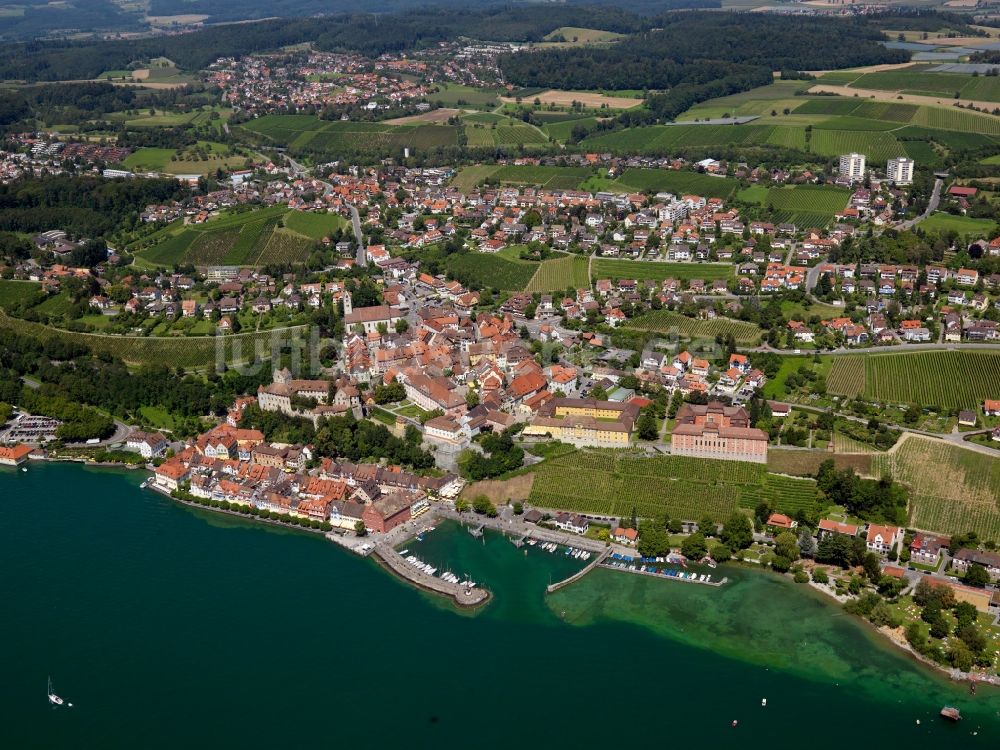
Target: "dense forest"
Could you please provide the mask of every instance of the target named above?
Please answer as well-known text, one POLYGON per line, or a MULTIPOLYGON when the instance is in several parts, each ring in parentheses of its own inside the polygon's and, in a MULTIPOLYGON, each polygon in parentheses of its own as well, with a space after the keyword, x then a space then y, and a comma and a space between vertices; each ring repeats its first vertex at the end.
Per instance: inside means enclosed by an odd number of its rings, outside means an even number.
POLYGON ((204 377, 187 374, 164 365, 148 367, 132 372, 121 362, 106 356, 94 356, 85 345, 54 339, 43 342, 6 330, 0 330, 0 403, 20 405, 33 412, 66 420, 59 436, 69 440, 80 440, 92 437, 105 437, 115 430, 108 414, 121 418, 138 418, 140 407, 157 407, 171 414, 178 434, 192 434, 200 428, 199 417, 210 414, 221 415, 237 395, 255 392, 258 385, 270 380, 267 368, 262 368, 258 376, 244 376, 232 370, 221 376, 213 372, 204 377), (20 378, 26 374, 42 384, 36 389, 23 385, 20 378))
POLYGON ((0 26, 0 39, 19 39, 46 36, 57 30, 70 30, 86 32, 110 29, 121 31, 140 29, 139 16, 124 12, 119 5, 111 0, 90 0, 72 3, 51 3, 46 0, 18 0, 18 2, 0 4, 0 10, 9 8, 12 12, 2 14, 3 22, 0 26))
POLYGON ((781 16, 777 15, 692 12, 665 16, 662 29, 640 33, 627 42, 604 47, 583 47, 552 49, 532 54, 510 54, 500 59, 501 67, 508 80, 521 86, 573 89, 671 89, 684 86, 683 95, 668 93, 658 105, 654 96, 653 107, 665 119, 672 110, 682 111, 693 102, 759 85, 775 70, 808 70, 837 68, 906 61, 910 53, 887 49, 878 42, 885 36, 868 22, 834 18, 781 16))
POLYGON ((186 195, 187 189, 174 179, 108 180, 93 176, 58 176, 24 179, 8 184, 0 185, 0 231, 21 232, 36 232, 64 226, 80 236, 99 237, 112 231, 128 218, 138 220, 138 215, 147 205, 180 199, 186 195))
POLYGON ((36 81, 72 80, 95 77, 106 70, 124 69, 155 57, 168 57, 184 70, 198 70, 222 56, 238 56, 310 41, 319 49, 356 51, 371 55, 429 46, 445 40, 466 37, 503 41, 537 40, 562 25, 590 26, 618 32, 632 32, 651 27, 650 22, 616 8, 581 6, 530 6, 436 12, 424 10, 393 15, 356 14, 316 18, 278 19, 249 24, 217 26, 191 33, 134 40, 24 42, 0 47, 0 78, 36 81))

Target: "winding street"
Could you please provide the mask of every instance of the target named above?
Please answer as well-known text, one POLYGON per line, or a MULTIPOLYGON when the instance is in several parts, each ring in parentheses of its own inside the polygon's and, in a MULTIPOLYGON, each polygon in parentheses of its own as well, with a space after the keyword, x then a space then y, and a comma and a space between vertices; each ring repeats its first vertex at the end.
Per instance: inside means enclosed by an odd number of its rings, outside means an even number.
POLYGON ((907 230, 911 229, 919 222, 925 219, 939 207, 941 196, 941 190, 943 186, 943 180, 940 178, 936 178, 934 186, 926 209, 920 216, 910 220, 904 221, 895 226, 897 230, 907 230))

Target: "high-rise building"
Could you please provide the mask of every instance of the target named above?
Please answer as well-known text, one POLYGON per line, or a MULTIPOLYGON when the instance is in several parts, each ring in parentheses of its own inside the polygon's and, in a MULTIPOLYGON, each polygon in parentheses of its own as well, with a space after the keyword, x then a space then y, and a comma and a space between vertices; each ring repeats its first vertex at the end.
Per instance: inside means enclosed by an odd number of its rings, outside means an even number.
POLYGON ((895 184, 900 185, 911 184, 913 180, 914 161, 907 157, 898 157, 889 160, 887 166, 887 179, 895 184))
POLYGON ((840 155, 839 170, 840 175, 854 182, 863 180, 866 167, 866 158, 864 154, 854 153, 840 155))

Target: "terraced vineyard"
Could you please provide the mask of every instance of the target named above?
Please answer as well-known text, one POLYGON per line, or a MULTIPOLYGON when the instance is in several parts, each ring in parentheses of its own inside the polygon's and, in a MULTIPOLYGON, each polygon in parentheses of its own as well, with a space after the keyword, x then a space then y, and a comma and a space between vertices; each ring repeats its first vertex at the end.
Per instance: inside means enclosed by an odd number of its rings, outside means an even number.
POLYGON ((588 258, 576 255, 568 255, 543 261, 525 288, 526 292, 548 292, 565 290, 570 287, 577 288, 590 288, 590 282, 588 274, 588 258))
MULTIPOLYGON (((958 351, 936 351, 879 355, 870 355, 865 358, 865 397, 879 402, 899 404, 914 403, 948 409, 974 409, 985 399, 1000 398, 1000 352, 962 350, 958 351)), ((828 387, 832 388, 832 382, 828 382, 828 387)))
POLYGON ((619 185, 635 191, 668 191, 678 195, 693 194, 708 197, 729 198, 738 186, 737 181, 723 177, 716 177, 696 172, 660 169, 628 169, 616 181, 619 185))
POLYGON ((846 468, 852 468, 859 474, 866 476, 871 474, 871 458, 869 454, 830 454, 824 450, 806 450, 790 448, 782 448, 770 447, 768 453, 768 469, 774 473, 801 476, 814 476, 823 462, 829 459, 834 461, 835 467, 839 470, 846 468))
POLYGON ((803 227, 816 225, 823 226, 833 219, 834 215, 847 205, 850 193, 845 189, 828 186, 802 185, 803 186, 773 188, 767 191, 764 203, 777 211, 775 220, 779 222, 791 222, 803 227))
MULTIPOLYGON (((469 146, 491 147, 508 145, 543 145, 549 142, 546 135, 534 127, 522 124, 505 124, 494 127, 466 125, 465 130, 466 140, 469 146)), ((512 123, 515 121, 506 121, 512 123)))
POLYGON ((852 397, 859 395, 865 391, 866 379, 865 357, 861 355, 834 356, 829 376, 827 380, 827 389, 830 394, 852 397))
POLYGON ((630 515, 634 509, 639 516, 697 519, 707 515, 720 522, 724 521, 739 507, 754 507, 764 498, 780 509, 791 514, 798 509, 813 509, 818 501, 815 481, 768 474, 765 466, 760 464, 671 456, 648 457, 634 451, 582 450, 544 462, 537 467, 529 500, 533 505, 604 515, 630 515))
POLYGON ((509 259, 502 256, 473 252, 459 254, 453 254, 448 257, 445 264, 449 273, 465 285, 477 288, 494 288, 506 291, 522 291, 532 279, 539 267, 539 263, 509 259))
POLYGON ((30 299, 42 289, 38 283, 10 280, 6 280, 0 279, 0 309, 9 309, 15 306, 22 301, 30 299))
POLYGON ((948 534, 976 531, 983 540, 1000 541, 1000 459, 996 458, 938 440, 907 434, 892 453, 876 455, 873 459, 876 474, 888 473, 894 479, 908 485, 911 490, 908 525, 917 529, 948 534))
POLYGON ((279 206, 254 211, 230 213, 203 224, 186 226, 176 223, 142 241, 147 247, 132 247, 140 262, 156 265, 172 265, 186 262, 201 266, 224 264, 253 266, 273 262, 302 262, 307 258, 314 242, 326 233, 325 229, 344 225, 344 220, 339 216, 324 214, 305 214, 279 206), (281 228, 282 221, 289 228, 281 228))
POLYGON ((223 360, 228 364, 250 361, 258 357, 265 359, 270 358, 272 337, 281 338, 306 329, 302 327, 229 335, 220 338, 213 336, 185 337, 149 337, 72 333, 41 324, 10 317, 0 311, 0 326, 41 340, 58 339, 88 346, 96 353, 107 353, 135 366, 168 363, 172 366, 199 369, 216 367, 217 348, 221 340, 223 360))
POLYGON ((591 169, 584 167, 513 166, 502 167, 491 174, 489 179, 503 184, 534 185, 548 189, 575 190, 583 180, 591 174, 591 169))
POLYGON ((593 262, 593 273, 596 278, 631 279, 661 281, 668 278, 681 280, 700 279, 707 281, 733 278, 735 266, 723 263, 691 263, 636 261, 607 258, 595 258, 593 262))
POLYGON ((625 328, 660 333, 665 335, 674 331, 686 338, 714 338, 718 335, 725 337, 732 335, 739 345, 753 345, 761 338, 761 332, 758 326, 749 322, 720 317, 708 320, 690 318, 679 313, 666 310, 653 310, 628 320, 625 324, 625 328))
POLYGON ((458 126, 411 123, 395 125, 354 121, 327 121, 308 115, 282 115, 274 114, 261 117, 239 125, 237 129, 263 144, 288 148, 294 154, 328 158, 360 152, 372 155, 393 155, 408 147, 412 149, 427 149, 458 144, 458 126))

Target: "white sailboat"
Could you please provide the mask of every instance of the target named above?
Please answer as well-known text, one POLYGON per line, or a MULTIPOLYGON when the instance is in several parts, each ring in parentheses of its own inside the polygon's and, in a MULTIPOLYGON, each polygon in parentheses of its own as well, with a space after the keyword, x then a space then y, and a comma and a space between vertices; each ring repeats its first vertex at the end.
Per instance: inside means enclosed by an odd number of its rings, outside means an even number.
POLYGON ((72 707, 73 704, 67 702, 53 691, 51 677, 48 678, 47 695, 48 699, 51 705, 56 706, 63 706, 72 707))

